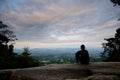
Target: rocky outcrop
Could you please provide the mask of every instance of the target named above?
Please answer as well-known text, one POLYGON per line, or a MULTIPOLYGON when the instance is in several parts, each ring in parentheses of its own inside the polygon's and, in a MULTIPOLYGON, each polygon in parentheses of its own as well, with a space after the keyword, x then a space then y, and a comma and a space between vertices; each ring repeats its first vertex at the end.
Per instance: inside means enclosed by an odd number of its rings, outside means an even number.
POLYGON ((21 69, 2 70, 0 72, 0 80, 120 80, 120 63, 118 62, 97 62, 99 63, 95 62, 97 63, 90 63, 89 65, 73 64, 51 64, 46 66, 40 67, 29 68, 21 69))

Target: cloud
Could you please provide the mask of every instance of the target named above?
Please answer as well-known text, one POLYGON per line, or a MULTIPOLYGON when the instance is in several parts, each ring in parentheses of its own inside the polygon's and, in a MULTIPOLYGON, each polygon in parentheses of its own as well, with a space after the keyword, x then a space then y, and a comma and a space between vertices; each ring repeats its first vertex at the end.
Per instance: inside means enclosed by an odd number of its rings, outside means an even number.
POLYGON ((35 48, 55 48, 64 47, 62 48, 69 47, 73 47, 71 48, 76 47, 74 48, 78 47, 77 48, 82 44, 85 44, 86 46, 93 45, 94 47, 100 47, 101 42, 72 42, 74 43, 69 42, 65 42, 57 43, 59 42, 55 43, 57 42, 52 43, 48 43, 34 42, 16 42, 18 43, 14 45, 18 47, 16 48, 22 48, 26 47, 35 48), (98 46, 96 46, 96 45, 97 45, 98 46))
POLYGON ((3 2, 1 3, 5 5, 1 5, 2 7, 0 10, 1 19, 2 19, 4 23, 8 25, 15 31, 18 38, 18 46, 21 46, 25 44, 25 40, 27 42, 32 42, 31 46, 35 42, 39 42, 34 44, 36 45, 37 47, 38 43, 42 45, 40 46, 47 45, 44 43, 50 44, 48 45, 64 43, 66 45, 67 45, 73 42, 77 45, 78 42, 92 44, 96 43, 96 45, 101 42, 102 44, 103 39, 107 36, 114 35, 115 31, 118 27, 119 26, 115 26, 119 24, 117 21, 120 11, 119 12, 119 7, 113 7, 111 2, 107 0, 100 0, 102 1, 96 0, 92 0, 94 1, 88 0, 40 0, 15 0, 9 1, 11 0, 6 0, 6 2, 3 2))

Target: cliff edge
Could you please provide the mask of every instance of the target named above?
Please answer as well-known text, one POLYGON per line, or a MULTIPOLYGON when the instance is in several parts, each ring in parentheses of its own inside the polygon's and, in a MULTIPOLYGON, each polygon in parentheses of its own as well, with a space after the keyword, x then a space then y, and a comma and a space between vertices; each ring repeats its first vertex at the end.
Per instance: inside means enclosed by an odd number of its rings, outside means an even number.
POLYGON ((0 80, 120 80, 120 62, 96 62, 94 63, 90 63, 89 65, 73 64, 51 64, 46 66, 38 67, 29 68, 19 69, 0 70, 0 80))

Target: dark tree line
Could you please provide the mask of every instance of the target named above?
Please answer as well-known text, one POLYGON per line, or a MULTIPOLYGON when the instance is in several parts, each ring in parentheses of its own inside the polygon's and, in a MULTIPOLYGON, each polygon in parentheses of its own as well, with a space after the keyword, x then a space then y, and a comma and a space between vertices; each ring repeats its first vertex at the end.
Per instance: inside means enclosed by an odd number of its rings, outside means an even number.
MULTIPOLYGON (((107 42, 102 44, 104 49, 103 53, 101 53, 101 55, 104 60, 102 61, 115 62, 120 62, 120 29, 119 27, 116 31, 115 35, 112 37, 104 40, 108 41, 107 42)), ((115 7, 116 5, 120 6, 120 0, 111 0, 111 1, 114 5, 115 7)), ((120 20, 119 18, 118 20, 120 20)))
POLYGON ((29 50, 29 48, 24 48, 24 53, 23 51, 22 55, 18 55, 17 53, 14 53, 14 47, 13 43, 16 39, 17 40, 16 36, 13 31, 9 30, 8 26, 2 23, 2 21, 0 21, 0 69, 16 68, 20 68, 29 67, 38 66, 39 64, 38 60, 33 59, 30 55, 29 50), (10 43, 11 41, 11 45, 10 43))
POLYGON ((103 53, 102 54, 103 59, 104 57, 104 61, 107 61, 116 62, 120 61, 120 29, 119 27, 116 31, 115 36, 104 40, 108 41, 107 42, 102 44, 104 49, 103 53))

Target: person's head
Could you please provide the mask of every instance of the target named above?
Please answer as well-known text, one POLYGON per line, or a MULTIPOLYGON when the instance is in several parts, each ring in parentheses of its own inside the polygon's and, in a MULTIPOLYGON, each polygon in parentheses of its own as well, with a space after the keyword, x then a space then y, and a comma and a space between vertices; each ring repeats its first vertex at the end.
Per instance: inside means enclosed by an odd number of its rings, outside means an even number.
POLYGON ((81 45, 81 49, 84 50, 85 50, 85 45, 81 45))

